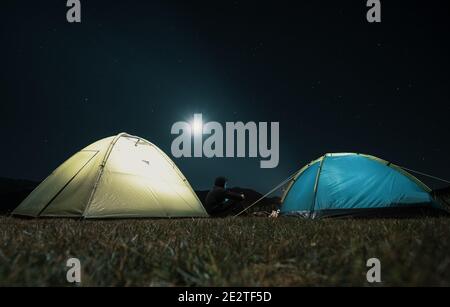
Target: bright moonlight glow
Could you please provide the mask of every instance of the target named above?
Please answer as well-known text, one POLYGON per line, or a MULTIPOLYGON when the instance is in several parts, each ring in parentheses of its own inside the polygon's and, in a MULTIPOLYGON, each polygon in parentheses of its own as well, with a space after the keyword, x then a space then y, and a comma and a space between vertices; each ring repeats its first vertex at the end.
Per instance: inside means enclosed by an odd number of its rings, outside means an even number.
POLYGON ((198 135, 203 133, 203 124, 201 118, 195 118, 192 124, 192 128, 193 134, 198 135))

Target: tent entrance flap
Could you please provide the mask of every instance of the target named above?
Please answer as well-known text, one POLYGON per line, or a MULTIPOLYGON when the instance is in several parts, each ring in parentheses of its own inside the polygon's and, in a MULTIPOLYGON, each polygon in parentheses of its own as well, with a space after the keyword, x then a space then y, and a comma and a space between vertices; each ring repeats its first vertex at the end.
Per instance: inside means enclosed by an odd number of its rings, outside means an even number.
POLYGON ((86 151, 80 151, 74 155, 61 165, 40 184, 19 206, 20 215, 31 216, 39 216, 62 192, 84 167, 98 152, 86 151))

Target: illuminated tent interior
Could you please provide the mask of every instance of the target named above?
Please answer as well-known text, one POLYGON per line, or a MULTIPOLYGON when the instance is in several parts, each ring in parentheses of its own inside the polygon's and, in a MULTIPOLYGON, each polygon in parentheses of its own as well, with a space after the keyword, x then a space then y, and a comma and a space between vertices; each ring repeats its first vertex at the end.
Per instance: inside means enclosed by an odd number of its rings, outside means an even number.
POLYGON ((155 145, 139 137, 124 133, 100 140, 88 146, 74 155, 62 164, 52 173, 13 211, 13 215, 37 217, 73 217, 96 218, 123 218, 146 217, 168 218, 175 217, 204 217, 208 216, 200 201, 187 180, 169 157, 155 145))
POLYGON ((303 167, 295 176, 284 193, 282 200, 281 214, 287 216, 298 216, 308 218, 338 217, 399 216, 404 216, 422 214, 446 214, 445 210, 431 195, 431 191, 426 185, 402 168, 391 163, 373 156, 351 153, 338 153, 336 154, 327 154, 303 167))

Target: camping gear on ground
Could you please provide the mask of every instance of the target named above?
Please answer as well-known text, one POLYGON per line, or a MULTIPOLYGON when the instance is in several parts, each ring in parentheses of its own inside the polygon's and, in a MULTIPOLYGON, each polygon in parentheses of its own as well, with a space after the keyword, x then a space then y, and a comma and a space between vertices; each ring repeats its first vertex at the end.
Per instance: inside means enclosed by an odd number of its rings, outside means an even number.
POLYGON ((345 216, 355 217, 360 216, 400 216, 421 213, 446 213, 430 194, 431 190, 423 183, 402 168, 384 160, 368 155, 349 153, 338 153, 336 154, 327 154, 310 163, 297 172, 291 181, 282 199, 281 215, 298 216, 309 218, 315 218, 345 216))
POLYGON ((139 137, 122 133, 118 135, 100 140, 88 146, 74 155, 61 165, 51 174, 13 211, 13 215, 37 217, 73 217, 96 218, 129 218, 152 217, 164 218, 177 217, 207 217, 208 215, 187 180, 169 157, 155 145, 144 139, 139 137))

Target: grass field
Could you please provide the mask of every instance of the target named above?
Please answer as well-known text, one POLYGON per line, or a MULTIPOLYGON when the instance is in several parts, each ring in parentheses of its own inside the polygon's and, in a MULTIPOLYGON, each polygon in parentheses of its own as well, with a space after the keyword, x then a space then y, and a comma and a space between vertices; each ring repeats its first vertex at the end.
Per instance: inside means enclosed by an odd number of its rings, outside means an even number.
POLYGON ((367 259, 375 257, 381 260, 382 285, 388 286, 395 285, 450 285, 450 243, 448 239, 450 218, 432 218, 412 220, 333 220, 311 221, 289 218, 270 219, 264 218, 158 220, 92 221, 60 220, 26 220, 4 217, 0 217, 0 285, 61 286, 68 285, 66 281, 66 259, 77 256, 82 262, 82 286, 303 286, 366 285, 367 259))

